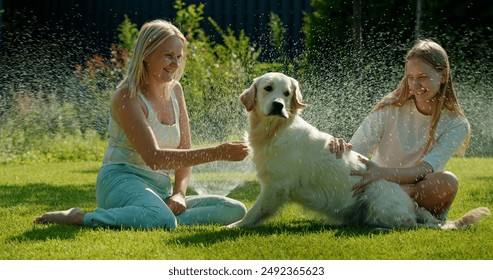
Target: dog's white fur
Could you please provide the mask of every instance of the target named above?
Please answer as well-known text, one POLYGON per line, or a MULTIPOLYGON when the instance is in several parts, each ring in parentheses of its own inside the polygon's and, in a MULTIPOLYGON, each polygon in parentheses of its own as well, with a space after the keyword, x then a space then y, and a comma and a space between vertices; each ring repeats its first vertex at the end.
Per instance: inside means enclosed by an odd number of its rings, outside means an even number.
POLYGON ((299 116, 299 111, 307 106, 303 104, 299 85, 296 80, 281 73, 268 73, 255 79, 250 87, 241 94, 240 99, 248 114, 250 126, 247 140, 251 149, 261 191, 255 203, 242 220, 229 226, 253 227, 259 225, 278 210, 285 202, 294 201, 325 215, 329 225, 358 224, 388 228, 410 228, 420 226, 447 229, 460 229, 479 221, 483 215, 489 214, 488 208, 478 208, 471 211, 458 220, 445 223, 437 219, 429 212, 417 206, 398 184, 382 180, 369 185, 363 193, 353 198, 352 187, 362 177, 350 176, 351 171, 367 169, 365 165, 358 159, 359 154, 353 151, 345 153, 340 160, 326 146, 333 136, 320 131, 308 123, 299 116))

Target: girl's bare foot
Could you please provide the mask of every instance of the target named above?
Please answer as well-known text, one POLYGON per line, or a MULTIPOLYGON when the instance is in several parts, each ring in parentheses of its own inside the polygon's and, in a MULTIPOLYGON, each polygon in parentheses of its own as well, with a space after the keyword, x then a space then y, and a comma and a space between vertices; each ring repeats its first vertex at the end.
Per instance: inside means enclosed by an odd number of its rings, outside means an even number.
POLYGON ((35 219, 34 223, 49 223, 62 224, 75 225, 79 225, 83 224, 83 220, 84 218, 85 212, 77 208, 72 208, 64 211, 60 211, 48 212, 43 214, 35 219))

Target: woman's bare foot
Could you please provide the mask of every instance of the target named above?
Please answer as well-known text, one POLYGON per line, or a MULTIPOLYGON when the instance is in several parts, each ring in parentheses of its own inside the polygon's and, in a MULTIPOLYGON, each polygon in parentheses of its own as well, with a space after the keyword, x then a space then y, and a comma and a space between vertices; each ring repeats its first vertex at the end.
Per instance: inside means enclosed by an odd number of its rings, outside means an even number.
POLYGON ((75 225, 79 225, 83 224, 83 220, 84 218, 85 212, 77 208, 72 208, 64 211, 60 211, 48 212, 43 214, 35 219, 34 223, 51 223, 60 224, 75 225))

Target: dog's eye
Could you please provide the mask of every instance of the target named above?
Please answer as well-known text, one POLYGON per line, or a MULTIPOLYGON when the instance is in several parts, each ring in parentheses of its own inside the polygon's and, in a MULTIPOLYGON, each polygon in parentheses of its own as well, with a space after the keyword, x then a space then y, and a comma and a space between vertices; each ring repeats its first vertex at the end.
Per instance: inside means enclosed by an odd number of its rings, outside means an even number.
POLYGON ((269 92, 273 90, 272 86, 267 86, 263 89, 269 92))
POLYGON ((286 91, 283 93, 286 97, 289 96, 290 92, 289 91, 286 91))

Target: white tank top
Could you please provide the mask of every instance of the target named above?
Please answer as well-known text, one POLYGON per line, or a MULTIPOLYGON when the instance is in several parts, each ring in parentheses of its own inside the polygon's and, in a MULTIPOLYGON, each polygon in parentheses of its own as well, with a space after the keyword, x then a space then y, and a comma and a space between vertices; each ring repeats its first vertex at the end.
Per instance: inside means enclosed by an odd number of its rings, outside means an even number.
MULTIPOLYGON (((110 114, 108 130, 109 134, 109 143, 103 158, 103 165, 109 164, 122 163, 129 164, 139 168, 150 170, 153 170, 147 166, 141 156, 129 142, 125 134, 118 123, 114 120, 110 114)), ((151 105, 141 93, 138 93, 139 98, 143 101, 147 109, 147 120, 156 137, 160 148, 177 148, 180 142, 179 113, 179 108, 174 91, 171 89, 171 98, 175 119, 175 123, 171 125, 162 124, 158 119, 151 105)), ((162 170, 159 172, 168 174, 168 170, 162 170)))

